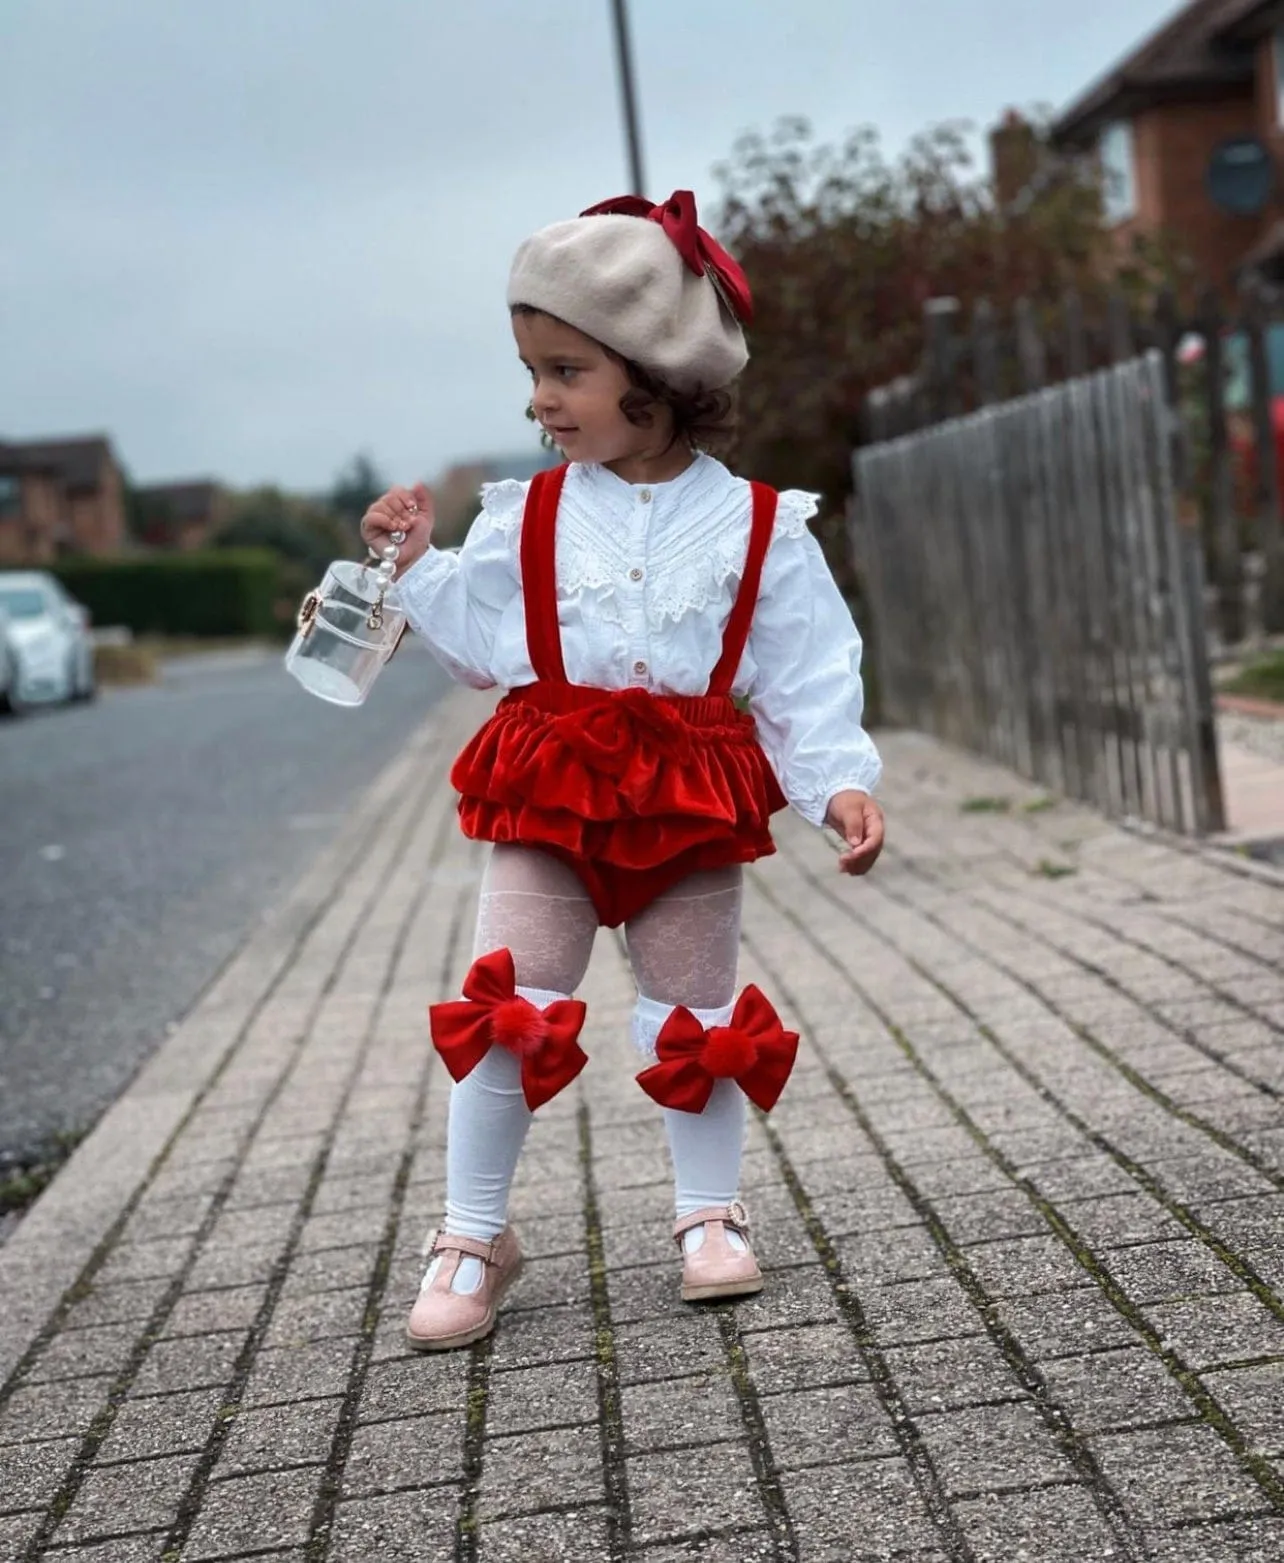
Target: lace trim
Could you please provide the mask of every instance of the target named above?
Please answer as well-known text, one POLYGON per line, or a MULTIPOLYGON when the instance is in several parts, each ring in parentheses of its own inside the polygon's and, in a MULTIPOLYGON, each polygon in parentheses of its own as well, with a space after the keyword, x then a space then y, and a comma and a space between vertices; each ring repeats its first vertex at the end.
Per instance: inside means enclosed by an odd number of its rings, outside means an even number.
POLYGON ((507 479, 484 484, 481 489, 481 507, 495 529, 509 536, 518 529, 522 520, 529 483, 511 479, 507 479))

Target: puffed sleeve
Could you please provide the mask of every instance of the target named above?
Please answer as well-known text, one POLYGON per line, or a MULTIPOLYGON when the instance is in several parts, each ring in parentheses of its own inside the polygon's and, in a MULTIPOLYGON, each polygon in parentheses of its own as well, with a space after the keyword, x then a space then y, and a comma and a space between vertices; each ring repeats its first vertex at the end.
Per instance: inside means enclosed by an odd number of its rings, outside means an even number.
POLYGON ((776 528, 766 561, 748 645, 753 672, 747 691, 763 747, 790 803, 813 824, 823 825, 829 802, 837 792, 850 789, 872 792, 882 772, 876 746, 862 726, 864 698, 860 672, 862 641, 818 544, 805 523, 817 511, 817 497, 792 491, 781 494, 776 528))
POLYGON ((414 631, 455 679, 478 690, 493 687, 496 682, 492 669, 495 640, 501 617, 520 589, 518 542, 527 486, 512 480, 484 486, 481 509, 458 552, 432 548, 397 581, 396 594, 414 631))

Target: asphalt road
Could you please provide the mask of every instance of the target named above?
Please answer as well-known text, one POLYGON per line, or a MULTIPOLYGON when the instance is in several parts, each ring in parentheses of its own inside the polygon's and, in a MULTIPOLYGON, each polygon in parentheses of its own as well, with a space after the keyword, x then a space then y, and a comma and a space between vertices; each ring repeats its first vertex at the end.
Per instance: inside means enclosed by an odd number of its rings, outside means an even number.
POLYGON ((235 654, 169 664, 160 684, 139 689, 105 691, 93 706, 40 711, 20 720, 0 720, 0 1171, 40 1155, 60 1133, 83 1131, 109 1105, 242 940, 256 915, 286 892, 359 795, 447 687, 448 679, 426 653, 409 640, 360 710, 338 710, 307 695, 282 672, 280 658, 235 654))

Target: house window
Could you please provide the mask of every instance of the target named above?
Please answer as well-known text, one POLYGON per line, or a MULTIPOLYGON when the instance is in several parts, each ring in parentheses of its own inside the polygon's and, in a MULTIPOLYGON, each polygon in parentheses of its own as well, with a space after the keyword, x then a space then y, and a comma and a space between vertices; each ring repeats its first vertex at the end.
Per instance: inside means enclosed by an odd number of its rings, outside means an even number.
POLYGON ((1131 122, 1117 121, 1106 128, 1102 134, 1099 148, 1103 185, 1103 197, 1105 216, 1112 222, 1123 222, 1136 214, 1136 188, 1134 158, 1134 140, 1131 122))
POLYGON ((18 515, 21 509, 21 492, 20 481, 16 476, 0 475, 0 519, 18 515))

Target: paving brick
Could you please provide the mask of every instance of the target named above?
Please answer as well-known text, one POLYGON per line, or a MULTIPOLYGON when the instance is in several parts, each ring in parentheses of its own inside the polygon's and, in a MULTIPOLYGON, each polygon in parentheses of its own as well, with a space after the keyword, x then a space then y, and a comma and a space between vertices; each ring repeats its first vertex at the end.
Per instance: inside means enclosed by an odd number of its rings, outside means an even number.
POLYGON ((864 1558, 935 1556, 941 1537, 928 1512, 909 1466, 898 1458, 846 1464, 838 1463, 781 1473, 781 1485, 796 1531, 805 1541, 807 1563, 864 1563, 864 1558), (858 1537, 864 1552, 853 1551, 853 1539, 858 1537))
POLYGON ((584 1508, 561 1513, 513 1516, 499 1522, 480 1527, 479 1563, 558 1563, 610 1563, 613 1558, 606 1519, 602 1510, 584 1508))
POLYGON ((742 1336, 750 1374, 759 1393, 766 1394, 850 1382, 868 1381, 870 1376, 850 1331, 842 1324, 826 1324, 817 1326, 747 1332, 742 1336))
POLYGON ((1156 1330, 1176 1350, 1188 1367, 1198 1368, 1284 1354, 1284 1324, 1270 1314, 1254 1295, 1242 1292, 1234 1295, 1149 1306, 1144 1311, 1156 1330))
POLYGON ((345 1500, 398 1490, 457 1482, 462 1478, 464 1425, 450 1413, 405 1417, 355 1428, 342 1478, 342 1493, 345 1500))
POLYGON ((733 1439, 744 1435, 741 1417, 727 1370, 688 1377, 626 1385, 620 1393, 626 1447, 630 1453, 733 1439))
POLYGON ((245 1557, 248 1552, 299 1545, 307 1540, 322 1472, 320 1466, 213 1481, 206 1490, 199 1513, 183 1551, 184 1560, 245 1557))
POLYGON ((690 1375, 700 1372, 716 1373, 723 1366, 724 1354, 715 1319, 711 1315, 689 1312, 685 1316, 672 1320, 643 1322, 619 1327, 614 1333, 614 1349, 620 1383, 628 1383, 690 1375))
POLYGON ((32 1382, 119 1373, 132 1353, 139 1334, 138 1325, 119 1324, 67 1331, 55 1336, 35 1360, 26 1380, 32 1382))
POLYGON ((1156 1563, 1277 1563, 1284 1554, 1284 1517, 1264 1514, 1246 1519, 1208 1523, 1173 1529, 1153 1530, 1146 1536, 1149 1548, 1148 1557, 1156 1563))
POLYGON ((157 1458, 164 1456, 198 1452, 204 1447, 224 1400, 220 1389, 205 1389, 199 1391, 126 1399, 117 1410, 109 1432, 98 1453, 98 1462, 104 1465, 115 1461, 157 1458))
POLYGON ((760 1407, 776 1465, 783 1470, 838 1461, 858 1461, 895 1455, 899 1448, 893 1425, 872 1386, 850 1384, 761 1397, 760 1407))
POLYGON ((1105 1474, 1138 1522, 1148 1528, 1161 1527, 1181 1521, 1250 1513, 1264 1505, 1263 1492, 1243 1470, 1223 1441, 1207 1426, 1194 1425, 1101 1435, 1091 1440, 1091 1446, 1105 1474))
POLYGON ((17 1389, 0 1412, 0 1445, 31 1440, 45 1440, 84 1433, 98 1413, 106 1407, 114 1379, 107 1376, 24 1386, 17 1389))
POLYGON ((425 1563, 429 1559, 447 1559, 454 1555, 457 1496, 450 1488, 433 1488, 420 1492, 410 1492, 340 1503, 336 1509, 326 1563, 425 1563))
POLYGON ((748 1448, 740 1441, 701 1445, 697 1449, 643 1454, 627 1461, 634 1538, 640 1543, 671 1538, 697 1529, 760 1528, 765 1518, 755 1488, 748 1448))
POLYGON ((96 1543, 77 1542, 66 1548, 53 1547, 44 1555, 58 1563, 99 1563, 154 1563, 161 1557, 165 1543, 166 1530, 158 1529, 150 1532, 119 1537, 96 1543))
POLYGON ((346 1393, 355 1347, 355 1339, 341 1338, 300 1345, 263 1349, 258 1353, 241 1397, 244 1406, 285 1403, 346 1393))
POLYGON ((957 1281, 951 1278, 912 1282, 882 1287, 861 1287, 858 1293, 858 1301, 870 1328, 882 1347, 975 1334, 981 1321, 976 1309, 957 1281))
POLYGON ((307 1400, 299 1404, 239 1410, 229 1419, 227 1434, 215 1472, 216 1476, 239 1475, 294 1465, 323 1464, 328 1460, 342 1402, 339 1398, 307 1400))
POLYGON ((686 1541, 646 1547, 632 1555, 642 1563, 774 1563, 779 1555, 776 1541, 770 1530, 738 1531, 729 1535, 711 1537, 698 1535, 686 1541))
POLYGON ((977 1563, 1010 1563, 1014 1559, 1036 1560, 1040 1563, 1057 1563, 1061 1560, 1112 1558, 1126 1555, 1087 1489, 1069 1484, 1027 1492, 1008 1492, 960 1502, 954 1508, 977 1563))
POLYGON ((1185 1240, 1137 1246, 1112 1254, 1108 1262, 1110 1272, 1134 1302, 1143 1304, 1241 1290, 1242 1282, 1208 1247, 1192 1238, 1185 1240))
POLYGON ((540 1459, 532 1463, 528 1444, 522 1435, 486 1439, 477 1508, 478 1520, 484 1525, 509 1514, 520 1514, 558 1506, 579 1506, 602 1501, 605 1495, 599 1439, 578 1428, 544 1431, 539 1436, 540 1459))
POLYGON ((966 1337, 887 1348, 883 1357, 901 1396, 910 1412, 950 1409, 1020 1397, 1025 1393, 1020 1380, 989 1336, 978 1334, 966 1337))
POLYGON ((371 1366, 365 1378, 357 1410, 358 1422, 371 1422, 443 1411, 462 1414, 466 1403, 468 1362, 465 1353, 455 1353, 439 1356, 419 1356, 406 1351, 399 1358, 371 1366))
POLYGON ((182 1293, 163 1324, 163 1333, 166 1338, 246 1330, 254 1323, 266 1297, 266 1287, 261 1285, 182 1293))
POLYGON ((1007 1297, 996 1305, 996 1315, 1015 1338, 1027 1356, 1038 1361, 1066 1356, 1082 1356, 1086 1351, 1136 1345, 1140 1339, 1138 1332, 1095 1285, 1084 1285, 1067 1292, 1046 1294, 1033 1298, 1007 1297))
POLYGON ((0 1513, 43 1508, 50 1502, 79 1451, 82 1440, 70 1438, 56 1441, 0 1446, 0 1513))
POLYGON ((171 1277, 158 1276, 137 1281, 103 1284, 96 1279, 85 1286, 84 1293, 71 1306, 64 1322, 64 1329, 96 1328, 105 1325, 137 1321, 140 1325, 149 1319, 157 1305, 170 1289, 171 1277))
POLYGON ((43 1520, 43 1514, 37 1510, 6 1516, 0 1514, 0 1557, 16 1559, 21 1556, 26 1546, 35 1535, 43 1520))
POLYGON ((167 1394, 183 1390, 230 1384, 237 1358, 245 1344, 246 1333, 237 1331, 158 1341, 148 1351, 133 1382, 132 1388, 135 1394, 167 1394))
POLYGON ((1284 1457, 1284 1358, 1273 1362, 1202 1375, 1204 1383, 1258 1453, 1284 1457))
POLYGON ((171 1524, 196 1463, 196 1456, 185 1455, 89 1469, 71 1507, 54 1534, 58 1544, 151 1529, 171 1524))
POLYGON ((948 1491, 956 1496, 1012 1487, 1071 1480, 1074 1473, 1050 1431, 1030 1405, 1013 1403, 920 1414, 916 1419, 918 1430, 948 1491))
POLYGON ((571 1424, 595 1424, 598 1416, 598 1377, 596 1361, 584 1360, 491 1373, 487 1403, 486 1427, 489 1435, 532 1431, 542 1428, 571 1424))
POLYGON ((1077 1430, 1084 1434, 1180 1420, 1194 1415, 1195 1407, 1174 1378, 1149 1350, 1139 1347, 1108 1350, 1079 1357, 1067 1357, 1043 1363, 1041 1370, 1052 1400, 1066 1410, 1077 1430))

